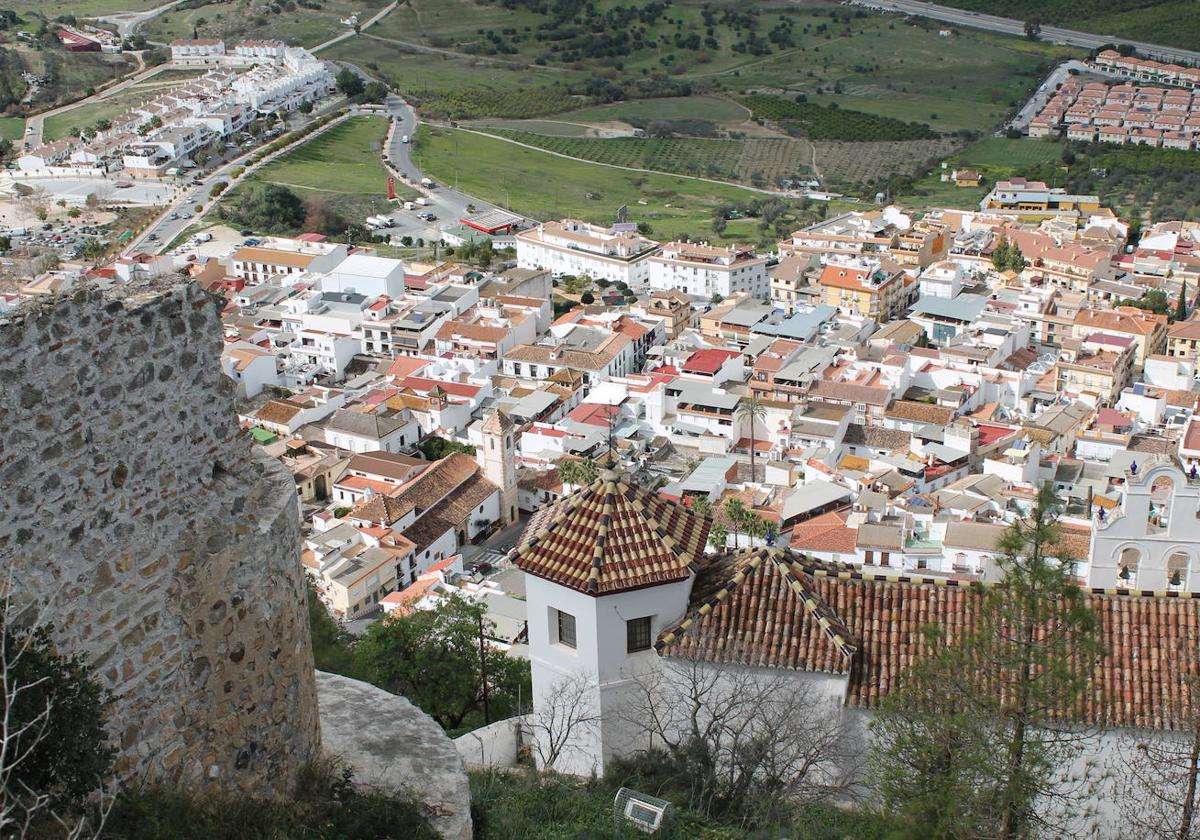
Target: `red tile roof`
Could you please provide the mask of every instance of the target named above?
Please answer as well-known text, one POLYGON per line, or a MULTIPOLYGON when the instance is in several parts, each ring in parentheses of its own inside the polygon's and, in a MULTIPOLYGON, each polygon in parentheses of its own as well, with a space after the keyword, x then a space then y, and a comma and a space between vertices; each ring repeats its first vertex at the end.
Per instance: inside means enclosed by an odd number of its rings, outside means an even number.
POLYGON ((408 388, 419 393, 428 393, 438 388, 450 395, 466 397, 475 397, 480 391, 482 387, 454 382, 444 381, 412 376, 408 376, 395 383, 401 388, 408 388))
POLYGON ((618 474, 604 469, 595 483, 537 511, 528 524, 516 553, 516 564, 525 572, 591 595, 601 595, 686 579, 701 565, 711 521, 698 516, 642 487, 628 485, 618 474))
POLYGON ((684 372, 693 373, 714 374, 731 358, 739 356, 738 352, 716 349, 706 349, 693 352, 684 363, 682 368, 684 372))
POLYGON ((578 406, 566 415, 569 419, 582 423, 607 428, 612 425, 612 419, 618 415, 620 410, 618 406, 586 403, 578 406))
POLYGON ((847 527, 848 510, 829 512, 797 524, 792 529, 789 547, 797 551, 810 551, 854 554, 856 549, 857 528, 847 527))
MULTIPOLYGON (((922 628, 932 623, 945 629, 950 642, 974 624, 982 593, 978 586, 952 579, 864 572, 852 566, 819 562, 779 549, 762 549, 712 562, 698 575, 687 617, 661 635, 656 646, 662 653, 746 665, 820 671, 848 676, 847 703, 871 709, 900 685, 908 666, 931 651, 922 628)), ((1172 728, 1187 724, 1196 701, 1188 690, 1188 678, 1200 675, 1194 651, 1200 643, 1200 598, 1113 594, 1094 589, 1086 596, 1100 619, 1101 638, 1106 654, 1098 663, 1086 695, 1062 716, 1104 726, 1172 728)))

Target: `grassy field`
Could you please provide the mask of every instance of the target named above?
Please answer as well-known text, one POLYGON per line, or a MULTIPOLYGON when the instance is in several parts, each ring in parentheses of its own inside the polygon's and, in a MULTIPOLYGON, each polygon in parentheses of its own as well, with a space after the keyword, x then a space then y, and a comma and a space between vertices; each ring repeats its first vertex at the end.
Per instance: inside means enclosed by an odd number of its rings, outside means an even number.
POLYGON ((17 117, 0 117, 0 137, 14 142, 23 136, 25 125, 24 119, 17 117))
MULTIPOLYGON (((272 182, 286 187, 304 198, 319 196, 325 199, 329 207, 349 220, 361 222, 366 216, 386 210, 390 207, 386 194, 387 173, 379 158, 379 151, 387 130, 387 121, 378 117, 353 117, 253 173, 246 181, 272 182)), ((416 194, 397 183, 397 196, 408 197, 416 194)))
POLYGON ((590 103, 586 97, 570 95, 567 87, 585 77, 582 73, 461 57, 415 53, 401 45, 364 34, 342 42, 319 54, 325 59, 350 61, 391 84, 427 114, 465 119, 488 117, 533 117, 573 110, 590 103))
MULTIPOLYGON (((81 17, 103 15, 125 11, 143 11, 162 5, 162 0, 56 0, 53 6, 52 15, 74 14, 81 17)), ((33 11, 48 15, 51 11, 42 0, 11 0, 4 5, 22 15, 33 11)))
POLYGON ((161 92, 160 90, 142 90, 130 89, 50 116, 45 119, 43 135, 47 141, 71 135, 84 128, 95 125, 98 121, 110 119, 151 98, 161 92))
POLYGON ((377 117, 353 117, 255 172, 252 177, 258 180, 275 182, 289 187, 333 193, 372 194, 385 195, 387 173, 378 157, 387 129, 387 120, 377 117))
POLYGON ((341 20, 355 14, 363 22, 387 4, 386 0, 323 0, 310 6, 289 10, 276 3, 259 0, 240 0, 236 3, 218 2, 174 9, 159 15, 144 28, 149 40, 167 42, 176 38, 191 38, 194 31, 199 37, 238 38, 276 38, 294 45, 313 46, 348 30, 341 20))
POLYGON ((136 63, 127 56, 96 53, 69 53, 55 49, 33 50, 22 47, 16 51, 25 70, 48 78, 48 84, 39 91, 33 103, 34 110, 42 110, 77 100, 92 93, 94 89, 111 80, 123 77, 136 69, 136 63))
POLYGON ((457 130, 422 127, 413 153, 419 167, 436 180, 535 219, 554 219, 568 216, 600 223, 612 222, 617 206, 628 205, 631 219, 652 224, 655 237, 670 237, 685 233, 702 236, 709 228, 713 208, 721 204, 752 200, 761 196, 751 191, 673 176, 621 172, 611 168, 555 157, 539 151, 517 147, 504 141, 457 130))
POLYGON ((1037 139, 1015 139, 987 137, 968 146, 948 159, 945 170, 937 170, 916 182, 911 190, 897 198, 898 203, 918 209, 937 207, 977 208, 980 201, 997 179, 1023 174, 1031 167, 1061 161, 1062 146, 1054 142, 1037 139), (969 168, 979 170, 984 176, 984 185, 977 188, 956 187, 952 182, 941 182, 940 177, 943 172, 948 175, 954 168, 969 168))
MULTIPOLYGON (((637 84, 691 85, 693 96, 591 106, 571 113, 571 119, 604 121, 634 118, 742 120, 745 112, 719 94, 737 96, 756 91, 809 95, 811 101, 909 121, 927 122, 937 131, 984 130, 995 127, 1034 84, 1043 66, 1079 52, 1023 39, 962 30, 947 38, 939 35, 939 24, 914 25, 899 17, 851 11, 835 3, 808 2, 802 5, 773 0, 745 7, 739 24, 705 20, 706 9, 726 10, 705 0, 677 0, 655 22, 628 25, 639 32, 635 45, 602 43, 609 35, 619 40, 623 33, 599 30, 598 47, 571 49, 549 36, 558 25, 551 15, 536 14, 523 5, 513 10, 486 0, 411 0, 364 36, 338 48, 339 56, 349 58, 373 40, 374 60, 408 90, 450 88, 467 100, 473 88, 512 89, 490 85, 478 75, 492 75, 491 61, 524 66, 544 84, 559 83, 580 92, 610 85, 626 88, 624 99, 635 99, 637 84), (414 61, 399 41, 462 53, 468 72, 428 55, 414 61), (380 38, 392 39, 393 56, 380 55, 380 38), (679 45, 693 34, 701 37, 701 45, 679 45), (753 52, 745 46, 752 37, 764 41, 753 52), (710 28, 716 47, 702 42, 710 28), (776 44, 767 35, 786 29, 776 44)), ((523 107, 520 98, 493 102, 491 116, 534 116, 530 113, 506 113, 506 109, 523 107)), ((621 0, 597 0, 589 5, 600 15, 615 13, 621 0)), ((550 113, 542 102, 536 115, 550 113)))
POLYGON ((772 186, 781 178, 795 178, 809 174, 813 148, 807 143, 786 138, 737 140, 729 139, 651 139, 635 138, 589 139, 544 136, 527 131, 492 129, 491 133, 561 154, 605 164, 751 184, 760 187, 772 186))

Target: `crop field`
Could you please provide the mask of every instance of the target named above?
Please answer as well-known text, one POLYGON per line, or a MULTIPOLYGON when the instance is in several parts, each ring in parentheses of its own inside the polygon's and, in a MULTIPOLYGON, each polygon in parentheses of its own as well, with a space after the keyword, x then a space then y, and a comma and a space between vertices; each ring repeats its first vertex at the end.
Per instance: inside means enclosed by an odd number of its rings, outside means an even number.
POLYGON ((936 134, 926 125, 860 112, 796 101, 777 96, 754 95, 741 100, 757 119, 769 120, 791 133, 798 133, 814 140, 876 141, 885 140, 923 140, 937 138, 936 134))
POLYGON ((484 130, 503 129, 518 132, 530 132, 547 137, 566 137, 581 138, 587 136, 595 136, 596 129, 584 124, 562 121, 539 119, 523 120, 519 119, 485 118, 474 122, 464 127, 484 130))
POLYGON ((816 155, 816 168, 827 185, 850 189, 866 184, 871 184, 896 174, 905 174, 923 170, 955 150, 960 144, 956 138, 943 138, 936 140, 864 142, 818 141, 813 143, 816 155))
POLYGON ((632 123, 653 120, 696 119, 720 123, 742 121, 750 117, 749 110, 733 100, 715 96, 697 95, 688 97, 668 97, 655 99, 622 101, 588 108, 566 114, 562 118, 586 122, 600 122, 619 121, 632 123))
POLYGON ((588 163, 556 157, 542 152, 515 146, 500 139, 451 129, 424 127, 419 131, 413 157, 421 170, 441 183, 454 184, 462 191, 535 219, 554 219, 566 216, 610 224, 619 205, 628 205, 632 220, 651 224, 655 237, 671 237, 686 233, 694 236, 709 230, 714 209, 723 204, 733 204, 763 197, 759 194, 735 187, 666 175, 624 172, 588 163))
POLYGON ((1037 15, 1044 23, 1058 25, 1081 31, 1118 36, 1131 40, 1140 40, 1193 49, 1200 40, 1200 19, 1196 14, 1196 4, 1188 0, 1139 0, 1135 3, 1124 0, 950 0, 945 5, 1025 20, 1037 15))
POLYGON ((761 187, 771 186, 780 178, 792 178, 808 173, 812 152, 809 144, 785 138, 741 140, 721 139, 654 139, 634 138, 588 139, 544 136, 530 132, 494 129, 490 133, 560 154, 604 164, 752 184, 761 187))

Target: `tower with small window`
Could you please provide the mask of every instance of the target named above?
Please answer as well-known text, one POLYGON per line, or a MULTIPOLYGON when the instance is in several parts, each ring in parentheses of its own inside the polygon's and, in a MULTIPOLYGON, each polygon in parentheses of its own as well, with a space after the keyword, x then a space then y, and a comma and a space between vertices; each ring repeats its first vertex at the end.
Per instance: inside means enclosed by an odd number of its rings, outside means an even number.
POLYGON ((476 451, 476 459, 486 478, 498 487, 500 492, 500 518, 502 526, 507 526, 518 520, 518 494, 513 437, 514 422, 499 411, 493 410, 484 420, 481 428, 482 444, 476 451))
POLYGON ((660 665, 654 645, 659 633, 683 617, 695 574, 701 563, 710 522, 640 486, 631 484, 615 471, 603 468, 596 482, 535 513, 517 550, 516 564, 525 572, 529 643, 538 747, 535 752, 540 765, 576 775, 602 774, 613 756, 627 753, 637 744, 637 727, 629 720, 640 678, 655 673, 660 665))

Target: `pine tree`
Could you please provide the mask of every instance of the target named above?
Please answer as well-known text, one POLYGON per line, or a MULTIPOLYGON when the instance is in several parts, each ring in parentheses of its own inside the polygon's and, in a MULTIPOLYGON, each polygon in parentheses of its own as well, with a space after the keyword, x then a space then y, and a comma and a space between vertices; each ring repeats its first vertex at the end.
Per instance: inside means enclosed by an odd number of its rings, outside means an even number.
POLYGON ((933 653, 910 669, 901 688, 886 699, 871 727, 873 774, 885 804, 911 821, 916 835, 933 838, 994 837, 1003 840, 1056 832, 1055 819, 1067 819, 1081 807, 1090 778, 1064 785, 1061 777, 1081 751, 1084 734, 1079 728, 1055 725, 1067 711, 1078 707, 1102 650, 1098 620, 1057 547, 1060 505, 1048 484, 1040 493, 1033 511, 1006 530, 999 543, 1002 582, 979 593, 972 628, 951 639, 938 627, 925 631, 933 653))
POLYGON ((1009 241, 1003 233, 994 248, 991 255, 991 261, 993 266, 996 271, 1001 272, 1007 269, 1010 251, 1009 241))
POLYGON ((1007 255, 1007 268, 1016 273, 1022 272, 1027 266, 1027 262, 1023 256, 1019 246, 1015 243, 1010 243, 1007 255))
POLYGON ((1188 315, 1187 306, 1186 290, 1187 290, 1186 280, 1182 281, 1179 295, 1174 314, 1174 320, 1179 321, 1186 320, 1188 315))

